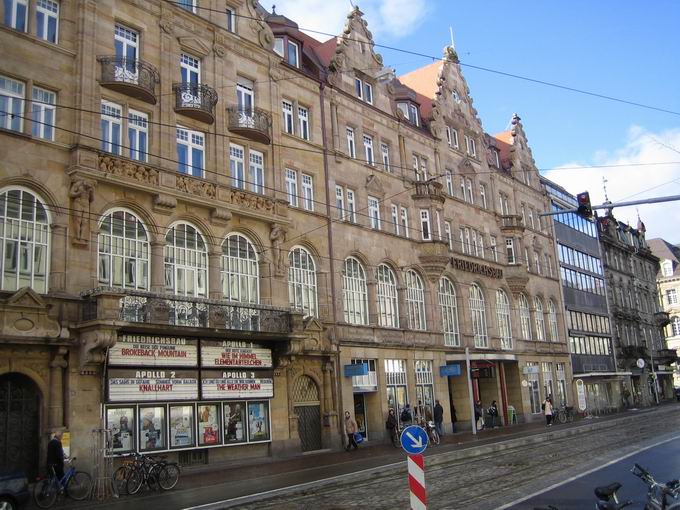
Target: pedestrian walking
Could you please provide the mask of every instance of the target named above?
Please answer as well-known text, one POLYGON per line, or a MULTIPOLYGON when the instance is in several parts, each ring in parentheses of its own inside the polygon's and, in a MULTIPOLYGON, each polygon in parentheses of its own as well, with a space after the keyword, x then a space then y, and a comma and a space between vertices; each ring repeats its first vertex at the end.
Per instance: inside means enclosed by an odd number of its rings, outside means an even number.
POLYGON ((546 426, 552 426, 553 411, 553 407, 551 397, 547 397, 543 404, 543 408, 546 420, 546 426))
POLYGON ((345 430, 347 437, 347 442, 346 451, 350 451, 351 448, 358 449, 358 445, 356 441, 354 436, 357 431, 357 427, 356 423, 352 418, 349 411, 345 411, 345 430))
POLYGON ((452 432, 455 433, 456 433, 456 428, 457 416, 455 407, 452 403, 451 405, 452 421, 452 432))
POLYGON ((479 399, 475 404, 474 408, 475 418, 477 426, 477 430, 484 430, 484 412, 481 401, 479 399))
POLYGON ((404 428, 412 424, 413 417, 411 411, 410 406, 407 402, 401 413, 400 418, 402 428, 404 428))
POLYGON ((438 400, 436 400, 434 408, 434 421, 436 430, 440 437, 443 437, 443 429, 442 425, 443 421, 443 408, 438 400))
POLYGON ((491 421, 491 427, 495 429, 498 425, 497 426, 498 414, 498 409, 497 404, 495 400, 493 400, 489 408, 488 409, 488 413, 490 417, 491 421))
POLYGON ((388 412, 388 416, 386 422, 386 428, 389 432, 391 441, 395 446, 398 445, 398 440, 397 436, 398 430, 398 422, 395 414, 394 409, 390 408, 388 412))
POLYGON ((64 476, 64 452, 61 440, 63 435, 63 431, 57 431, 47 445, 47 463, 48 473, 51 473, 52 469, 60 481, 64 476))

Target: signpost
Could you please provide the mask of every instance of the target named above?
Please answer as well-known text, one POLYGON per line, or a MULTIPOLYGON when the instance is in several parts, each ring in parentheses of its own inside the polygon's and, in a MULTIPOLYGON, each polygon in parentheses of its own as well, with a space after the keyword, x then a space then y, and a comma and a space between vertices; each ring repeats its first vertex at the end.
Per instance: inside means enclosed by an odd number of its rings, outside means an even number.
POLYGON ((401 441, 402 447, 408 455, 408 476, 410 495, 410 506, 411 510, 426 510, 426 497, 424 467, 424 459, 421 453, 427 448, 428 442, 428 438, 424 429, 416 425, 412 425, 405 428, 401 435, 401 441))
POLYGON ((585 387, 584 383, 582 379, 577 379, 575 382, 577 391, 578 405, 579 409, 581 412, 585 411, 587 405, 585 387))

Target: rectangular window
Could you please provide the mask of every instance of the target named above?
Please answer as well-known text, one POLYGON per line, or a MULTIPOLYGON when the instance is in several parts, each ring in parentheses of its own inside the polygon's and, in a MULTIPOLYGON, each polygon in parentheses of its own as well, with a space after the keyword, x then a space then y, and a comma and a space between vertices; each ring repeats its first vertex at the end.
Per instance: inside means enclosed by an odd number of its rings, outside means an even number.
POLYGON ((427 160, 423 158, 420 165, 421 173, 423 180, 427 181, 429 177, 428 175, 427 164, 427 160))
POLYGON ((535 229, 534 216, 533 210, 530 206, 528 210, 529 218, 529 223, 532 229, 535 229))
POLYGON ((196 85, 201 83, 201 78, 200 59, 197 58, 185 53, 181 53, 180 58, 180 67, 182 82, 186 84, 188 83, 196 85))
POLYGON ((419 181, 423 179, 421 179, 420 170, 420 160, 418 155, 414 154, 413 155, 412 157, 413 161, 413 168, 415 176, 416 181, 419 181))
POLYGON ((372 85, 368 83, 364 83, 364 99, 367 103, 372 104, 373 104, 373 102, 372 85))
POLYGON ((253 150, 249 150, 249 178, 251 191, 261 194, 264 194, 264 158, 263 153, 253 150))
POLYGON ((368 196, 368 208, 370 227, 377 230, 381 230, 381 224, 379 204, 379 200, 376 198, 368 196))
POLYGON ((129 155, 130 159, 146 162, 148 159, 148 117, 146 114, 129 109, 128 116, 128 137, 129 155))
POLYGON ((355 194, 353 190, 347 189, 346 193, 347 195, 347 200, 348 220, 356 224, 356 207, 355 194))
POLYGON ((8 129, 19 132, 23 131, 24 83, 6 77, 0 76, 0 128, 8 129))
POLYGON ((527 248, 524 248, 524 258, 526 263, 527 271, 530 272, 531 272, 531 260, 529 256, 529 253, 527 248))
POLYGON ((36 36, 51 43, 57 43, 58 33, 59 3, 52 0, 37 0, 36 5, 36 36))
POLYGON ((122 110, 121 106, 110 102, 102 101, 101 108, 101 150, 119 155, 121 154, 121 139, 122 123, 121 118, 122 110))
POLYGON ((408 213, 408 209, 404 207, 401 207, 401 225, 403 229, 404 235, 407 239, 409 236, 409 226, 408 213))
POLYGON ((428 241, 432 240, 431 230, 430 226, 430 222, 429 211, 425 209, 421 209, 420 214, 421 232, 422 240, 428 241))
POLYGON ((392 206, 391 204, 391 214, 394 234, 399 235, 400 235, 399 215, 398 206, 393 204, 392 206))
POLYGON ((280 37, 276 37, 275 40, 274 48, 273 49, 275 53, 282 57, 284 56, 284 39, 280 37))
POLYGON ((365 158, 366 162, 370 165, 375 165, 373 150, 373 138, 364 134, 363 138, 363 142, 365 150, 365 158))
POLYGON ((298 107, 299 132, 300 137, 306 140, 310 140, 309 121, 309 112, 307 108, 303 107, 298 107))
POLYGON ((344 191, 341 186, 336 186, 336 206, 338 213, 338 218, 342 220, 345 219, 345 210, 344 191))
POLYGON ((445 172, 446 186, 447 193, 451 196, 455 195, 454 194, 453 185, 453 178, 451 170, 446 170, 445 172))
POLYGON ((481 203, 482 207, 487 210, 486 188, 486 185, 480 183, 479 188, 481 203))
POLYGON ((290 205, 294 207, 298 207, 297 173, 295 170, 287 169, 285 171, 285 182, 288 199, 290 205))
POLYGON ((677 304, 678 302, 677 293, 676 289, 668 289, 666 292, 668 304, 670 305, 677 304))
POLYGON ((178 126, 176 130, 177 151, 178 165, 178 172, 191 175, 195 177, 203 177, 204 161, 204 134, 200 132, 195 131, 184 128, 178 126))
POLYGON ((381 151, 383 167, 384 171, 389 172, 391 172, 390 166, 389 151, 389 147, 386 143, 381 143, 381 151))
POLYGON ((361 79, 355 78, 355 91, 356 95, 359 99, 363 99, 363 83, 361 79))
POLYGON ((4 0, 4 7, 5 11, 4 20, 4 24, 9 27, 23 32, 27 32, 27 22, 28 4, 27 0, 4 0))
POLYGON ((299 51, 298 44, 288 39, 287 50, 288 50, 287 55, 287 63, 294 67, 299 67, 299 51))
POLYGON ((476 144, 474 139, 466 135, 465 137, 466 145, 466 150, 468 154, 472 156, 476 156, 476 144))
POLYGON ((497 241, 496 237, 494 236, 490 236, 490 248, 492 253, 492 257, 494 261, 494 262, 498 262, 497 241))
POLYGON ((282 103, 283 127, 285 133, 294 134, 293 109, 293 104, 287 100, 283 100, 282 103))
POLYGON ((409 115, 409 119, 414 125, 419 126, 419 120, 418 111, 417 107, 413 104, 409 104, 408 107, 409 115))
POLYGON ((227 31, 234 33, 236 32, 236 13, 234 9, 230 8, 225 8, 226 20, 226 25, 227 31))
POLYGON ((510 238, 506 238, 506 249, 507 263, 510 264, 515 264, 516 260, 515 256, 514 243, 514 239, 510 238))
MULTIPOLYGON (((241 76, 237 76, 237 84, 236 88, 237 100, 237 106, 239 111, 249 116, 252 115, 254 104, 254 82, 247 78, 241 76)), ((252 122, 251 118, 246 122, 252 122)))
POLYGON ((355 145, 354 130, 348 127, 346 130, 347 141, 348 155, 351 158, 356 158, 356 150, 355 145))
POLYGON ((500 160, 499 151, 495 149, 492 149, 492 151, 494 159, 494 163, 497 168, 499 168, 501 167, 500 160))
POLYGON ((197 12, 196 11, 196 0, 177 0, 175 3, 181 8, 193 13, 197 12))
POLYGON ((466 179, 467 193, 469 203, 474 204, 474 195, 473 191, 472 180, 470 179, 466 179))
POLYGON ((302 186, 303 202, 303 206, 304 210, 313 211, 314 209, 313 180, 311 176, 306 174, 302 174, 302 186))
POLYGON ((456 129, 452 129, 451 131, 452 139, 452 147, 456 149, 459 149, 459 142, 458 133, 456 129))
POLYGON ((244 151, 243 147, 231 144, 230 147, 230 174, 232 181, 232 186, 238 188, 245 189, 245 173, 244 166, 245 164, 244 151))
POLYGON ((32 133, 34 137, 50 140, 54 140, 54 132, 56 109, 56 93, 43 89, 34 86, 32 90, 32 133))
POLYGON ((448 220, 444 222, 444 227, 446 239, 449 249, 449 250, 453 250, 453 242, 452 235, 451 224, 448 220))
POLYGON ((540 275, 541 274, 540 257, 540 256, 537 251, 534 254, 534 262, 536 270, 536 273, 540 275))

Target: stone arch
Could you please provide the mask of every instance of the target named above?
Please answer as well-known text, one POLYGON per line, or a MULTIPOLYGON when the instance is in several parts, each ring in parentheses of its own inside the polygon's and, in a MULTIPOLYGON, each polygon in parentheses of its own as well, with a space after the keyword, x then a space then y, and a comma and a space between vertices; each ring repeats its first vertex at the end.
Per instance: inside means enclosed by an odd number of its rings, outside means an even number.
POLYGON ((149 234, 149 243, 157 238, 165 239, 165 232, 160 232, 158 225, 151 214, 143 207, 136 202, 126 199, 111 201, 103 207, 95 215, 96 221, 98 228, 105 216, 117 210, 123 210, 132 214, 139 218, 149 234))
POLYGON ((63 216, 68 216, 68 210, 58 205, 58 201, 52 192, 44 184, 29 176, 22 176, 18 177, 13 177, 0 180, 0 190, 9 187, 15 187, 22 188, 37 195, 43 202, 48 210, 50 219, 50 223, 63 216))
POLYGON ((323 387, 317 376, 309 371, 305 371, 294 379, 292 383, 292 389, 290 395, 294 413, 298 419, 298 432, 302 451, 310 451, 322 449, 322 421, 321 417, 323 397, 322 390, 323 387))
POLYGON ((173 216, 169 222, 165 226, 159 227, 159 241, 165 242, 165 238, 170 228, 180 223, 187 223, 193 227, 202 235, 210 253, 212 250, 221 248, 222 239, 216 236, 205 220, 194 214, 179 214, 173 216))

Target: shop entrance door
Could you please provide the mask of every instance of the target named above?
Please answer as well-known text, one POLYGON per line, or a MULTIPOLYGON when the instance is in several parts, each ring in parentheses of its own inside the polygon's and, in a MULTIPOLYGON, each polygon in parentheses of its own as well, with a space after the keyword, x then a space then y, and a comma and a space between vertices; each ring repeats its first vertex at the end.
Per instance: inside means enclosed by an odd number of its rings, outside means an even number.
POLYGON ((23 472, 30 480, 34 479, 38 472, 38 465, 40 446, 39 428, 40 410, 40 394, 39 390, 33 381, 27 377, 20 374, 13 373, 0 376, 0 465, 4 468, 23 472))
POLYGON ((310 451, 322 449, 321 434, 321 419, 319 389, 314 380, 307 376, 302 375, 295 382, 293 391, 294 409, 295 413, 298 417, 298 431, 301 443, 302 451, 310 451))
POLYGON ((357 428, 359 433, 367 440, 367 422, 366 413, 365 398, 363 393, 354 393, 354 417, 357 424, 357 428))

